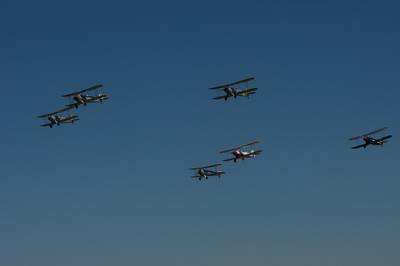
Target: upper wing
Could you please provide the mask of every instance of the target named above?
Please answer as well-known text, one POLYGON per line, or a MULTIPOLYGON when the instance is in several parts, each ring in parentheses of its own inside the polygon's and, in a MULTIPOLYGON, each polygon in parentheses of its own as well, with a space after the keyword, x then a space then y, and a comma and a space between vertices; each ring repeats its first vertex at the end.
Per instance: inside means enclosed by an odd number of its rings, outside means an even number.
POLYGON ((54 112, 38 116, 38 118, 43 118, 47 117, 60 113, 62 113, 71 109, 73 108, 70 106, 67 107, 59 110, 58 110, 54 112))
POLYGON ((228 87, 239 84, 251 81, 255 79, 254 77, 249 77, 251 78, 248 78, 241 80, 231 83, 217 86, 216 87, 208 88, 212 90, 225 88, 228 87))
POLYGON ((375 134, 388 129, 388 127, 384 127, 379 129, 378 129, 374 131, 370 132, 364 135, 368 135, 367 136, 375 134))
POLYGON ((190 168, 190 170, 194 170, 205 169, 215 167, 221 166, 223 164, 213 164, 215 165, 211 165, 202 167, 190 168))
POLYGON ((378 143, 380 141, 382 141, 392 138, 392 135, 388 135, 388 136, 383 137, 379 139, 377 139, 378 143))
POLYGON ((350 138, 349 140, 355 140, 365 137, 363 136, 367 136, 375 134, 385 130, 389 128, 388 127, 385 127, 378 129, 371 132, 367 133, 363 135, 358 136, 350 138))
POLYGON ((95 85, 86 89, 80 90, 82 91, 75 92, 61 96, 64 97, 69 97, 74 96, 80 94, 84 92, 92 91, 102 87, 104 86, 102 84, 99 84, 95 85))
POLYGON ((253 141, 253 142, 246 144, 241 145, 237 147, 221 151, 220 153, 225 153, 234 151, 240 149, 240 148, 249 146, 259 143, 259 141, 253 141))
POLYGON ((255 93, 256 92, 258 88, 249 88, 251 89, 243 90, 238 92, 238 96, 248 96, 255 93))

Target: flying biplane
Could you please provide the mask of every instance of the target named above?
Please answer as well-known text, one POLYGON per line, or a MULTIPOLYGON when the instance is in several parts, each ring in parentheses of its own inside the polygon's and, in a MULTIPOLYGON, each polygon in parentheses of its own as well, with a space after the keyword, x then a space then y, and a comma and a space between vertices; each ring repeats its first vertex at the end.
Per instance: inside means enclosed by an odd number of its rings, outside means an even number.
MULTIPOLYGON (((239 96, 244 97, 248 97, 251 95, 256 93, 257 89, 258 88, 247 88, 243 90, 241 90, 238 88, 233 86, 237 85, 246 83, 246 84, 250 81, 254 80, 254 77, 250 77, 242 80, 227 84, 221 85, 214 87, 208 89, 213 90, 218 90, 222 91, 226 94, 221 96, 219 96, 212 99, 218 100, 222 99, 226 100, 231 97, 237 98, 239 96)), ((248 87, 248 85, 245 86, 248 87)))
POLYGON ((241 148, 252 146, 260 142, 257 141, 255 141, 250 143, 242 145, 241 145, 237 147, 221 151, 220 153, 230 153, 235 157, 227 159, 223 160, 225 161, 232 161, 237 162, 237 160, 243 160, 247 158, 254 158, 262 152, 262 150, 257 150, 243 151, 243 149, 241 148))
POLYGON ((388 135, 377 139, 370 136, 383 131, 384 131, 388 129, 387 127, 384 127, 371 132, 365 134, 348 139, 352 141, 355 140, 361 139, 366 143, 352 147, 352 149, 365 148, 370 145, 377 146, 377 145, 384 146, 382 145, 388 142, 388 139, 392 138, 392 135, 388 135))
POLYGON ((62 96, 62 97, 69 98, 71 99, 71 103, 66 106, 70 107, 74 107, 77 108, 81 105, 85 106, 89 103, 103 103, 103 101, 107 100, 108 96, 105 94, 100 93, 92 94, 87 94, 90 92, 96 91, 103 86, 102 84, 98 84, 89 88, 81 90, 81 91, 70 93, 62 96))
POLYGON ((68 111, 73 107, 67 107, 65 108, 51 113, 38 116, 38 118, 44 118, 46 123, 41 125, 43 127, 47 127, 47 126, 51 128, 56 125, 58 126, 62 124, 72 124, 77 121, 79 120, 79 119, 78 115, 63 115, 61 114, 68 111))
POLYGON ((220 177, 225 174, 225 172, 218 170, 218 167, 222 165, 220 164, 216 164, 212 165, 200 167, 192 168, 189 169, 195 171, 196 174, 191 178, 197 178, 200 180, 203 178, 208 179, 208 177, 212 176, 216 176, 220 177), (215 168, 215 170, 209 170, 209 168, 215 168))

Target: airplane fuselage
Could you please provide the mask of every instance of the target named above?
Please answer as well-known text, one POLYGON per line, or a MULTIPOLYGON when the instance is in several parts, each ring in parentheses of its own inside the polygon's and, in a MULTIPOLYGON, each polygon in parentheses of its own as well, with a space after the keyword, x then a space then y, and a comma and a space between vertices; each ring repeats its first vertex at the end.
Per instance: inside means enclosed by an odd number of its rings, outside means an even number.
POLYGON ((225 89, 224 87, 224 92, 225 92, 227 97, 235 97, 237 96, 237 92, 235 88, 231 87, 226 87, 225 89))
POLYGON ((56 125, 54 124, 60 125, 61 121, 66 118, 63 117, 58 115, 53 115, 48 117, 49 122, 53 125, 56 125))
POLYGON ((52 115, 47 118, 48 119, 50 123, 49 122, 48 126, 53 127, 55 125, 59 126, 60 124, 65 123, 74 123, 77 119, 78 121, 77 117, 69 116, 68 117, 57 115, 52 115))
POLYGON ((362 139, 364 140, 366 145, 383 145, 385 142, 384 141, 380 141, 374 138, 367 136, 362 139))
POLYGON ((99 94, 95 96, 87 95, 83 94, 80 94, 73 96, 74 104, 73 104, 77 109, 79 105, 83 105, 85 106, 89 103, 98 103, 98 102, 102 103, 103 101, 107 99, 107 96, 103 94, 99 94))
POLYGON ((215 171, 204 169, 199 169, 197 173, 198 173, 199 177, 199 181, 200 180, 203 178, 208 179, 209 176, 219 176, 219 178, 222 174, 223 176, 223 172, 219 171, 215 171))
POLYGON ((235 162, 240 159, 243 160, 246 158, 255 158, 256 156, 256 154, 254 154, 254 150, 252 150, 249 152, 247 152, 239 150, 236 150, 231 153, 234 155, 235 158, 234 161, 235 162))

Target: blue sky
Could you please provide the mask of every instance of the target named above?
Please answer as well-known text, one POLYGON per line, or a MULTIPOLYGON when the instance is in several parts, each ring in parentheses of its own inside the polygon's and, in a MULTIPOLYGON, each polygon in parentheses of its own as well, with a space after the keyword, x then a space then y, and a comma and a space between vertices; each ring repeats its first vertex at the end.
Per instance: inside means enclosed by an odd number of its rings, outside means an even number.
POLYGON ((9 266, 32 265, 232 265, 309 265, 399 265, 399 204, 398 137, 399 61, 399 4, 394 1, 244 1, 206 1, 196 3, 181 1, 150 1, 146 2, 118 1, 70 1, 62 3, 51 1, 0 1, 0 68, 2 99, 0 118, 2 122, 0 208, 0 264, 9 266), (48 129, 40 128, 37 115, 55 110, 65 104, 61 94, 102 82, 111 98, 106 104, 89 106, 78 110, 81 120, 77 125, 48 129), (187 168, 224 159, 217 151, 256 139, 264 152, 258 159, 223 165, 227 175, 220 180, 212 179, 207 182, 193 182, 187 168), (251 75, 256 77, 254 84, 260 89, 255 98, 225 102, 214 102, 208 87, 251 75), (347 138, 383 126, 389 126, 394 140, 382 149, 378 147, 356 151, 351 150, 347 138))

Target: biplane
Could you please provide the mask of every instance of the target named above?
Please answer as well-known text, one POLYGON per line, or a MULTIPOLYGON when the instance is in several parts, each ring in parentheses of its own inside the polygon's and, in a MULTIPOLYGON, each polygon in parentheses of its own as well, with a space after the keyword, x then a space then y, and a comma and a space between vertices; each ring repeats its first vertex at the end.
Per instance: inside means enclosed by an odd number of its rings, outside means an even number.
POLYGON ((93 86, 86 89, 81 90, 77 92, 70 93, 65 95, 62 95, 62 97, 69 98, 71 99, 71 103, 65 106, 78 108, 81 104, 85 106, 90 103, 104 103, 102 102, 108 99, 108 95, 100 93, 90 94, 88 93, 92 92, 97 91, 104 85, 100 84, 98 84, 93 86))
POLYGON ((377 146, 377 145, 384 146, 382 145, 388 142, 388 139, 392 138, 392 135, 388 135, 380 138, 374 138, 370 136, 386 130, 388 129, 388 127, 384 127, 362 135, 350 138, 349 140, 351 141, 361 139, 364 141, 364 144, 359 145, 352 147, 352 149, 365 148, 370 145, 377 146))
POLYGON ((195 175, 191 177, 193 178, 197 178, 201 181, 202 178, 208 179, 208 177, 215 176, 221 177, 221 176, 225 174, 225 172, 218 170, 218 167, 222 165, 220 164, 215 164, 213 165, 205 166, 201 167, 191 168, 189 169, 195 171, 195 175), (215 168, 215 170, 210 170, 210 168, 215 168))
POLYGON ((72 124, 75 122, 79 120, 79 119, 78 115, 63 115, 61 114, 68 111, 73 107, 67 107, 60 110, 50 113, 38 116, 38 118, 42 118, 45 119, 45 123, 40 126, 43 127, 49 127, 51 128, 56 125, 58 126, 62 124, 72 124))
POLYGON ((254 150, 252 149, 248 151, 244 151, 243 148, 245 147, 249 147, 259 143, 259 141, 255 141, 250 143, 241 145, 237 147, 221 151, 220 153, 231 153, 234 157, 223 160, 226 161, 232 161, 237 162, 237 160, 243 160, 249 158, 254 158, 259 155, 262 151, 263 150, 254 150))
POLYGON ((218 100, 222 99, 226 100, 225 101, 232 97, 234 98, 241 97, 248 97, 251 95, 255 94, 257 90, 257 88, 248 88, 248 82, 249 82, 255 79, 254 77, 249 77, 251 78, 248 78, 231 83, 217 86, 208 89, 213 90, 219 90, 225 93, 225 95, 218 96, 212 99, 218 100), (246 89, 240 90, 236 85, 244 84, 245 82, 247 84, 246 89))

